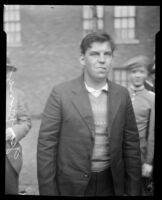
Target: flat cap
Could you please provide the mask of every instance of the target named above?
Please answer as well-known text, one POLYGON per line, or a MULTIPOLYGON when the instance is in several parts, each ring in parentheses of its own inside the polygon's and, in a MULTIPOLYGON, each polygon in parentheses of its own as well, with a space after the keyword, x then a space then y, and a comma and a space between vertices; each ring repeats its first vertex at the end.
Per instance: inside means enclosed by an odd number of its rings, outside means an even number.
POLYGON ((6 67, 13 71, 16 71, 18 69, 13 65, 12 65, 10 60, 8 56, 7 59, 6 67))
POLYGON ((145 56, 140 55, 142 56, 137 56, 130 59, 126 62, 125 62, 123 66, 126 67, 127 70, 129 70, 140 67, 145 67, 149 72, 150 70, 153 66, 153 64, 154 64, 152 60, 145 56))

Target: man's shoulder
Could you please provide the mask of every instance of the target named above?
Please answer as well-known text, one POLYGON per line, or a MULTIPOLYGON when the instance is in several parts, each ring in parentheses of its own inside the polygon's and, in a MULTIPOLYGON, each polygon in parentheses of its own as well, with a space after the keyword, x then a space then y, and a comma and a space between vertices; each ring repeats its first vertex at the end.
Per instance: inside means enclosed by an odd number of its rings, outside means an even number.
POLYGON ((53 90, 58 91, 62 92, 60 91, 70 90, 75 87, 75 86, 78 82, 80 77, 76 77, 78 78, 74 78, 70 80, 63 82, 54 86, 53 89, 53 90))
POLYGON ((149 90, 145 89, 145 96, 146 96, 148 100, 154 101, 155 97, 155 93, 149 90))
POLYGON ((125 93, 123 94, 128 93, 128 89, 127 88, 112 81, 109 81, 109 83, 111 86, 113 90, 117 90, 119 92, 123 93, 123 92, 125 93))

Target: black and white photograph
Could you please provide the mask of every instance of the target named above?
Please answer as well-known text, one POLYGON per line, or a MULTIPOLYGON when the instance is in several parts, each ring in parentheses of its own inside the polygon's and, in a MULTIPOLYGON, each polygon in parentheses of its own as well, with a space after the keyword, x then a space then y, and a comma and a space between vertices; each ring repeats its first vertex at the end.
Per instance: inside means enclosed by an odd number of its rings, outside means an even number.
POLYGON ((154 5, 33 5, 3 4, 3 31, 6 37, 6 93, 5 176, 5 195, 63 196, 81 197, 110 196, 154 196, 155 183, 154 176, 155 118, 155 76, 157 56, 156 43, 156 37, 160 30, 160 5, 154 5))

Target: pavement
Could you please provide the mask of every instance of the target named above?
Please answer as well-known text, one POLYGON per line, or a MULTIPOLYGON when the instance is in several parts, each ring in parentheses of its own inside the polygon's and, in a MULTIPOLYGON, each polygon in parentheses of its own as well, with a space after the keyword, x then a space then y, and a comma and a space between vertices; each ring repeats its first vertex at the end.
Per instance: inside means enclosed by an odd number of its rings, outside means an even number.
POLYGON ((19 182, 19 190, 20 194, 25 195, 39 195, 38 189, 37 172, 36 154, 37 148, 37 142, 40 125, 40 120, 32 120, 32 127, 30 131, 26 137, 22 139, 21 143, 23 150, 23 165, 22 169, 20 173, 19 182))

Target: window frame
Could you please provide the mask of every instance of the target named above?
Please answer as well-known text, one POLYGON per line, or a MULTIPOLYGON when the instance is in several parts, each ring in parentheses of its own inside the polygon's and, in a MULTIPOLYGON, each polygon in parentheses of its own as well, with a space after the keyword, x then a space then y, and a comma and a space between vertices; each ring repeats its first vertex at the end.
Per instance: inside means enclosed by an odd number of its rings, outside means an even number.
POLYGON ((3 21, 3 29, 6 35, 6 42, 8 47, 17 47, 22 46, 21 26, 20 6, 21 5, 9 5, 5 4, 4 6, 3 21))
MULTIPOLYGON (((127 34, 129 30, 133 29, 134 31, 134 38, 125 38, 119 37, 121 38, 116 37, 115 40, 116 43, 121 44, 123 43, 130 44, 128 43, 133 44, 131 43, 135 44, 140 42, 139 41, 136 36, 136 22, 137 14, 136 16, 137 11, 137 7, 135 5, 134 8, 134 15, 128 15, 128 14, 124 16, 121 15, 121 14, 118 16, 116 16, 115 11, 116 8, 117 10, 117 7, 121 7, 120 8, 124 6, 122 6, 114 6, 113 24, 114 26, 114 33, 116 36, 116 30, 119 29, 119 31, 121 31, 125 29, 122 27, 120 28, 116 28, 115 25, 115 21, 118 19, 122 21, 122 18, 124 21, 124 18, 127 22, 128 25, 128 20, 130 19, 134 19, 134 26, 135 27, 131 28, 127 25, 125 28, 126 32, 127 30, 127 34)), ((125 6, 126 7, 127 7, 127 11, 127 13, 129 9, 128 8, 128 7, 131 7, 129 6, 125 6)), ((120 25, 122 26, 121 23, 120 25)))
POLYGON ((116 83, 125 87, 128 88, 129 81, 128 80, 128 75, 126 67, 114 67, 112 71, 112 80, 116 83), (120 73, 119 78, 120 76, 119 80, 116 80, 115 73, 117 71, 120 73), (122 75, 122 72, 126 73, 125 74, 126 79, 123 81, 122 77, 121 79, 122 75), (125 84, 122 83, 125 82, 125 84))
MULTIPOLYGON (((104 7, 103 5, 83 5, 82 8, 82 18, 83 30, 84 34, 86 34, 94 31, 95 30, 104 30, 104 7), (100 7, 101 6, 102 6, 102 17, 100 16, 101 12, 99 15, 97 11, 98 10, 96 9, 100 7), (91 27, 86 29, 84 27, 85 21, 89 22, 89 25, 87 26, 91 27), (88 10, 88 8, 91 14, 89 14, 89 17, 86 18, 85 16, 85 12, 89 13, 87 12, 88 10), (87 11, 85 11, 85 9, 87 6, 87 11), (101 24, 102 28, 99 28, 99 27, 101 24), (95 8, 95 11, 92 10, 95 8), (100 22, 100 25, 99 24, 100 22)), ((88 14, 86 15, 88 16, 88 14)))

